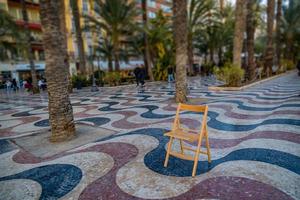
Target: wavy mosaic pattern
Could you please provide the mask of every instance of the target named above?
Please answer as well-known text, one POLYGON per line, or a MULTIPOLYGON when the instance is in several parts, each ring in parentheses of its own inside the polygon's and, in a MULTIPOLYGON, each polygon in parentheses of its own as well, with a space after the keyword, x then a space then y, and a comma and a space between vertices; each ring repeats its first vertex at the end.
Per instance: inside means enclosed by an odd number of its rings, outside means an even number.
MULTIPOLYGON (((75 91, 71 96, 76 123, 82 123, 115 131, 116 134, 87 143, 77 148, 47 157, 38 157, 17 147, 11 140, 16 137, 29 136, 49 127, 47 108, 47 95, 29 96, 22 94, 0 95, 0 199, 150 199, 287 199, 300 199, 300 79, 295 72, 242 91, 220 91, 216 92, 208 91, 207 86, 221 84, 212 77, 195 77, 189 80, 190 97, 196 103, 209 105, 209 119, 208 123, 212 156, 212 164, 208 163, 205 156, 200 156, 196 177, 191 179, 192 162, 170 156, 168 168, 163 167, 166 146, 168 139, 162 134, 171 128, 176 108, 173 102, 174 86, 163 83, 149 83, 144 89, 128 86, 117 88, 102 88, 99 93, 92 93, 87 90, 75 91)), ((200 127, 201 115, 186 111, 182 116, 182 122, 188 127, 200 127)), ((196 144, 185 144, 192 146, 196 144)))

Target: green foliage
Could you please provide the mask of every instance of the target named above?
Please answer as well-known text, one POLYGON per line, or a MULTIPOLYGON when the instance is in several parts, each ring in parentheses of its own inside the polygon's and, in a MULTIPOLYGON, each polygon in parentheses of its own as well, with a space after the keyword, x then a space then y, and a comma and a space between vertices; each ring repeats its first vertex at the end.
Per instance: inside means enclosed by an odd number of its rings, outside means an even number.
POLYGON ((284 5, 283 8, 283 13, 280 30, 281 34, 281 39, 282 41, 285 45, 285 57, 289 59, 294 59, 297 55, 297 54, 300 50, 300 14, 299 9, 300 11, 300 5, 299 1, 291 1, 288 5, 284 5))
POLYGON ((153 74, 155 81, 158 81, 167 80, 167 67, 163 66, 161 63, 157 63, 155 66, 155 68, 153 70, 153 74))
POLYGON ((82 75, 73 75, 72 78, 72 83, 73 87, 75 87, 79 88, 84 87, 91 85, 91 80, 89 80, 86 76, 82 75))
POLYGON ((154 64, 153 73, 155 80, 167 80, 167 70, 168 66, 175 66, 175 54, 174 49, 173 34, 171 30, 170 18, 164 16, 161 10, 157 12, 157 13, 155 18, 150 20, 149 25, 146 29, 146 32, 148 36, 149 45, 149 49, 152 60, 154 64))
POLYGON ((214 67, 212 63, 206 63, 202 65, 201 68, 201 73, 204 75, 209 75, 213 73, 213 71, 214 67))
POLYGON ((295 69, 296 65, 295 64, 292 60, 285 59, 281 61, 282 71, 285 72, 285 71, 295 69))
POLYGON ((121 80, 121 76, 120 72, 107 72, 104 77, 104 82, 108 84, 110 85, 108 86, 115 86, 120 85, 121 80))
POLYGON ((234 86, 232 87, 240 86, 245 74, 244 70, 242 68, 235 66, 234 65, 230 63, 226 63, 222 68, 215 67, 214 69, 214 73, 218 79, 224 81, 227 85, 228 86, 234 86))
POLYGON ((103 57, 109 61, 113 58, 116 60, 122 60, 127 61, 128 57, 132 56, 132 47, 128 47, 134 45, 131 41, 133 36, 135 37, 139 28, 137 22, 136 18, 139 14, 136 5, 135 1, 125 0, 95 0, 95 10, 95 16, 87 15, 86 14, 85 18, 89 23, 85 26, 85 30, 91 30, 99 35, 99 37, 104 37, 104 44, 100 44, 98 50, 103 57))
POLYGON ((97 85, 102 86, 104 85, 104 79, 103 81, 105 74, 106 73, 102 70, 98 70, 94 72, 94 75, 96 82, 97 85))
POLYGON ((16 51, 16 47, 11 41, 12 38, 16 43, 18 48, 22 48, 22 43, 24 39, 24 35, 20 27, 16 24, 14 20, 9 14, 7 11, 0 8, 0 60, 8 59, 7 50, 10 50, 11 52, 16 51))

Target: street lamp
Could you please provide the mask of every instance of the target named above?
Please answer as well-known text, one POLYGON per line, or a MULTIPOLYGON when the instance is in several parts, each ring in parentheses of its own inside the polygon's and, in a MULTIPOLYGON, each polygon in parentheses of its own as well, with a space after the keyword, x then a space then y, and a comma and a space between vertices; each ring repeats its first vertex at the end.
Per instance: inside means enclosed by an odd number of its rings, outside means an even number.
POLYGON ((91 91, 94 92, 100 91, 99 90, 96 85, 95 81, 94 72, 93 57, 94 57, 93 54, 93 49, 91 45, 89 47, 90 59, 90 63, 92 67, 92 86, 91 91))

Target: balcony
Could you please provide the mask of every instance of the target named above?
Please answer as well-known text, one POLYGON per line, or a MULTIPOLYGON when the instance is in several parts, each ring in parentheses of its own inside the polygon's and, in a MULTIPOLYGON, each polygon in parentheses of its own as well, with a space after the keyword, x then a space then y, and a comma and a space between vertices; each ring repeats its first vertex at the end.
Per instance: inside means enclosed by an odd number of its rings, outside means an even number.
MULTIPOLYGON (((41 23, 39 22, 28 22, 28 25, 29 29, 36 30, 40 30, 41 32, 42 28, 41 23)), ((19 26, 24 26, 24 24, 25 24, 23 20, 16 20, 16 24, 21 25, 19 26)))

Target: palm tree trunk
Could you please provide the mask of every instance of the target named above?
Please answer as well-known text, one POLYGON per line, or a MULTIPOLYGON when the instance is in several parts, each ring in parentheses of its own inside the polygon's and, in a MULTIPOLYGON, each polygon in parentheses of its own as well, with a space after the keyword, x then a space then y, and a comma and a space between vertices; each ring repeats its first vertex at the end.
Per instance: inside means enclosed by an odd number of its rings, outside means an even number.
POLYGON ((218 55, 219 61, 218 65, 221 66, 223 63, 223 55, 222 46, 218 48, 218 55))
POLYGON ((247 42, 247 47, 248 61, 246 71, 246 76, 250 81, 254 79, 255 72, 254 53, 254 39, 255 33, 254 14, 254 8, 256 3, 255 1, 257 0, 248 0, 247 5, 247 19, 246 24, 247 42))
POLYGON ((281 64, 281 46, 280 42, 281 44, 280 28, 281 24, 282 10, 282 0, 277 0, 277 6, 276 23, 276 56, 277 66, 279 67, 281 66, 280 62, 281 64))
POLYGON ((116 72, 120 71, 119 57, 118 51, 116 51, 114 52, 115 64, 115 71, 118 71, 116 72))
POLYGON ((112 58, 110 57, 108 57, 108 71, 111 72, 113 71, 113 67, 112 58))
MULTIPOLYGON (((60 9, 62 9, 62 12, 60 12, 60 18, 61 20, 60 19, 61 26, 60 24, 61 30, 62 33, 67 33, 66 25, 65 10, 65 5, 63 2, 62 6, 64 6, 60 9)), ((72 93, 73 91, 73 86, 71 78, 69 62, 70 59, 69 58, 68 52, 66 50, 66 57, 68 62, 65 62, 66 66, 65 66, 68 70, 68 89, 69 93, 72 93)), ((67 46, 67 38, 66 34, 62 34, 62 37, 64 37, 64 39, 65 43, 63 44, 65 49, 69 48, 67 46)))
POLYGON ((273 34, 274 16, 275 4, 275 0, 268 0, 267 9, 267 45, 265 53, 264 64, 265 69, 264 69, 268 77, 272 73, 273 59, 274 55, 273 42, 273 34))
MULTIPOLYGON (((148 38, 147 33, 144 33, 144 43, 145 47, 144 54, 145 68, 146 66, 147 71, 150 81, 154 81, 154 79, 152 69, 153 66, 151 60, 149 50, 148 38)), ((143 17, 143 21, 144 27, 147 27, 148 23, 147 10, 147 0, 142 0, 143 17)))
POLYGON ((173 0, 174 28, 174 37, 176 53, 176 92, 175 96, 176 102, 185 103, 187 100, 187 87, 186 68, 188 55, 187 48, 187 38, 187 1, 185 0, 173 0))
POLYGON ((223 13, 224 7, 224 0, 219 0, 220 5, 220 9, 221 13, 223 13))
POLYGON ((188 37, 188 60, 189 68, 189 72, 191 75, 194 74, 193 66, 194 62, 193 53, 193 38, 191 34, 188 37))
POLYGON ((234 42, 233 47, 233 64, 239 67, 241 67, 241 55, 243 47, 243 42, 245 26, 245 8, 244 4, 245 4, 244 0, 236 0, 235 20, 234 42))
POLYGON ((61 20, 61 12, 64 12, 63 1, 58 1, 40 0, 41 16, 41 20, 43 27, 43 37, 46 59, 46 73, 48 88, 48 95, 49 101, 48 105, 52 136, 51 134, 50 141, 55 142, 64 141, 74 136, 75 130, 72 105, 69 98, 68 87, 68 68, 66 68, 66 62, 68 62, 67 54, 65 46, 66 44, 66 38, 62 32, 62 27, 64 23, 61 20))
POLYGON ((86 68, 85 55, 84 46, 83 42, 82 35, 81 27, 79 10, 78 5, 78 1, 76 0, 71 0, 71 5, 73 17, 73 19, 75 27, 76 37, 78 50, 79 58, 79 66, 80 72, 78 73, 85 75, 86 73, 86 68))
POLYGON ((32 90, 34 94, 39 93, 38 83, 37 82, 37 78, 34 61, 34 56, 31 44, 31 36, 29 28, 28 20, 28 16, 26 8, 26 4, 25 0, 23 0, 21 1, 22 7, 22 12, 24 24, 26 41, 26 46, 28 58, 30 66, 31 75, 32 79, 32 86, 33 86, 32 90))

